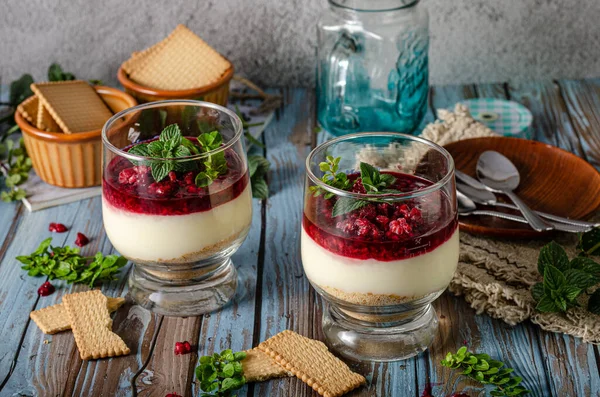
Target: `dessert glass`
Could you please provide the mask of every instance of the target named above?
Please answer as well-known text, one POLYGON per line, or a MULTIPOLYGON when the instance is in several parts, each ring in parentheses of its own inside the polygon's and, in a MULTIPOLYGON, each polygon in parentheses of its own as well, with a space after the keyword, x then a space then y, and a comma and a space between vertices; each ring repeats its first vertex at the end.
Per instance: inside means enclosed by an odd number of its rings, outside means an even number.
POLYGON ((242 124, 234 112, 215 104, 190 100, 174 100, 149 103, 125 110, 112 117, 103 128, 103 169, 102 198, 103 220, 107 235, 115 248, 134 264, 129 279, 130 293, 138 304, 157 313, 175 316, 197 315, 215 310, 223 306, 234 296, 237 284, 237 274, 230 258, 247 236, 252 218, 252 202, 242 124), (198 146, 197 136, 218 129, 223 141, 220 147, 208 152, 186 157, 162 159, 144 157, 127 152, 134 145, 157 140, 162 130, 173 123, 178 125, 182 135, 198 146), (215 156, 224 156, 227 163, 227 171, 205 187, 198 187, 195 182, 196 175, 204 169, 204 164, 215 156), (168 164, 175 170, 159 181, 153 180, 150 166, 154 164, 168 164))
POLYGON ((352 134, 326 142, 313 150, 308 156, 301 240, 301 255, 305 273, 315 290, 324 298, 323 331, 330 346, 342 355, 352 359, 372 361, 388 361, 405 359, 425 350, 433 342, 438 326, 438 318, 431 304, 447 287, 457 267, 459 250, 458 222, 453 159, 445 149, 424 139, 398 133, 377 132, 352 134), (368 193, 361 181, 360 162, 368 163, 384 174, 390 174, 396 179, 388 188, 396 192, 381 194, 368 193), (338 172, 345 172, 351 182, 344 190, 332 187, 321 180, 324 173, 319 167, 329 156, 340 159, 338 172), (334 217, 333 209, 340 200, 357 204, 361 199, 364 206, 334 217))

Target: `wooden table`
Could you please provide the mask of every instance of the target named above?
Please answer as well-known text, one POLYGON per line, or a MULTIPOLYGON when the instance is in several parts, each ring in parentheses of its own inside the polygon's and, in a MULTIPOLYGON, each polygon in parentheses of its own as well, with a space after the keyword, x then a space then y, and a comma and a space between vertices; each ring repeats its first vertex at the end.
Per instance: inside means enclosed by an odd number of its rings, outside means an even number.
MULTIPOLYGON (((273 165, 269 180, 272 196, 264 202, 254 200, 254 217, 250 236, 234 257, 243 281, 238 298, 222 311, 200 317, 172 318, 155 315, 131 304, 118 311, 113 326, 131 348, 130 356, 81 362, 71 332, 45 336, 29 318, 30 311, 60 302, 63 294, 87 290, 86 286, 70 286, 56 283, 59 288, 52 296, 39 298, 36 291, 45 279, 28 277, 14 258, 18 255, 32 252, 49 233, 47 224, 59 221, 69 226, 69 233, 53 235, 55 244, 73 244, 76 232, 81 231, 93 239, 84 251, 111 253, 113 249, 103 230, 100 197, 32 213, 19 204, 0 203, 0 396, 51 396, 113 396, 144 395, 161 396, 173 392, 187 396, 201 394, 194 380, 194 368, 200 355, 227 348, 236 350, 247 349, 284 329, 291 329, 309 337, 323 339, 321 328, 321 302, 304 276, 298 250, 305 158, 313 146, 325 137, 315 135, 315 99, 313 93, 304 89, 286 89, 281 91, 285 102, 264 134, 265 154, 273 165), (188 340, 198 348, 193 354, 180 356, 173 355, 174 342, 188 340)), ((484 315, 477 315, 463 300, 446 293, 434 304, 441 318, 438 338, 429 351, 403 362, 353 365, 354 369, 367 377, 368 385, 350 394, 356 396, 420 396, 426 384, 434 384, 433 395, 438 397, 464 390, 471 396, 484 396, 479 388, 438 364, 443 356, 464 344, 507 362, 523 376, 532 396, 600 396, 600 350, 569 336, 541 331, 529 322, 513 327, 484 315)), ((600 163, 600 80, 531 83, 517 86, 507 84, 435 87, 430 94, 431 107, 425 122, 433 121, 436 109, 452 107, 459 100, 476 97, 508 98, 521 102, 534 113, 535 139, 572 151, 598 167, 600 163)), ((291 378, 250 385, 241 390, 240 396, 312 396, 317 394, 299 380, 291 378)), ((103 293, 110 296, 127 296, 126 268, 119 280, 102 286, 103 293)))

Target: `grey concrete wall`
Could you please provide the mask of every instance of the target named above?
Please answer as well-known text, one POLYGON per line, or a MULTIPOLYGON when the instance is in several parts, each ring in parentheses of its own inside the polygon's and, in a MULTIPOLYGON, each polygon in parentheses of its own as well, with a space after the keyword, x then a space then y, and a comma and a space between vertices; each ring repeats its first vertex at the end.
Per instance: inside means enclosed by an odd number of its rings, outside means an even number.
MULTIPOLYGON (((0 0, 0 75, 6 82, 28 71, 38 79, 43 79, 48 65, 55 60, 80 78, 97 78, 114 83, 116 70, 132 51, 142 49, 161 39, 171 31, 177 23, 184 23, 233 61, 238 71, 263 85, 311 85, 314 79, 315 22, 326 7, 326 0, 27 0, 0 0)), ((550 78, 575 78, 600 76, 600 0, 423 0, 431 15, 431 81, 437 84, 450 84, 550 78)))

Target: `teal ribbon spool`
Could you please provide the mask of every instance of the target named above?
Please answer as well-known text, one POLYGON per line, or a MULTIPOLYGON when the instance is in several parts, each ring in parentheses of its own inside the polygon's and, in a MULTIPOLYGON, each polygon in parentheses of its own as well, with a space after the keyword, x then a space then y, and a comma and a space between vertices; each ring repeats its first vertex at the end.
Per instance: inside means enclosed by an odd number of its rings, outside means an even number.
POLYGON ((479 98, 462 101, 462 103, 468 108, 473 118, 482 123, 498 134, 509 137, 516 137, 530 139, 532 135, 531 126, 533 117, 530 111, 525 107, 517 102, 491 98, 479 98))

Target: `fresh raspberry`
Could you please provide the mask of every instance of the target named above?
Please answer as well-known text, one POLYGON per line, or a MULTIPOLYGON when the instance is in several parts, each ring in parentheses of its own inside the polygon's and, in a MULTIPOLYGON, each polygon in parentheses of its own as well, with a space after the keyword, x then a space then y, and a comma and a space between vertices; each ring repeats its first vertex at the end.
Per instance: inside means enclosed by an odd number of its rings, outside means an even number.
POLYGON ((375 220, 384 230, 387 229, 388 225, 390 221, 388 217, 383 215, 379 215, 377 216, 376 216, 375 220))
POLYGON ((411 209, 407 217, 409 219, 415 221, 420 221, 422 217, 422 213, 421 212, 418 208, 415 207, 411 209))
POLYGON ((352 235, 355 230, 354 221, 351 219, 346 219, 342 221, 336 223, 336 228, 340 230, 344 233, 350 235, 351 233, 352 235))
POLYGON ((184 176, 184 181, 186 185, 191 185, 195 186, 194 175, 194 173, 190 171, 191 172, 187 172, 184 176))
POLYGON ((173 182, 177 181, 177 176, 175 172, 174 171, 170 171, 168 174, 168 176, 171 182, 173 182))
POLYGON ((381 215, 389 216, 390 209, 394 208, 388 203, 380 203, 378 204, 377 205, 378 213, 381 215))
POLYGON ((47 281, 41 285, 38 289, 37 291, 40 296, 46 296, 50 295, 55 292, 55 287, 49 282, 47 281))
POLYGON ((79 247, 82 247, 88 244, 89 242, 89 240, 87 236, 86 236, 82 233, 78 232, 77 235, 76 242, 75 240, 75 245, 79 247))
POLYGON ((354 221, 354 228, 355 226, 357 236, 365 238, 374 236, 373 235, 375 230, 377 229, 375 225, 369 221, 363 218, 359 218, 354 221))
POLYGON ((364 218, 370 220, 372 220, 376 218, 377 214, 376 208, 373 204, 369 204, 359 209, 359 213, 358 216, 360 218, 364 218))
POLYGON ((181 397, 181 396, 174 392, 172 393, 170 393, 165 396, 166 397, 181 397))
POLYGON ((362 182, 361 178, 357 178, 354 183, 352 188, 351 191, 355 193, 360 193, 365 194, 366 192, 366 191, 362 183, 362 182))
POLYGON ((404 204, 402 204, 396 209, 395 214, 398 217, 407 217, 410 212, 408 205, 404 204))
POLYGON ((190 343, 187 341, 183 341, 185 342, 176 342, 174 351, 175 355, 181 355, 188 354, 192 352, 192 348, 190 343))
POLYGON ((136 167, 131 167, 133 168, 127 168, 121 171, 118 178, 119 183, 124 184, 134 184, 136 183, 138 178, 138 174, 134 168, 136 167))
POLYGON ((412 229, 410 226, 404 218, 400 218, 395 220, 394 220, 389 223, 389 231, 399 236, 406 235, 410 235, 412 231, 412 229))
POLYGON ((64 224, 60 223, 53 223, 55 222, 51 223, 50 222, 48 230, 51 232, 62 233, 66 232, 68 230, 66 226, 64 224))

